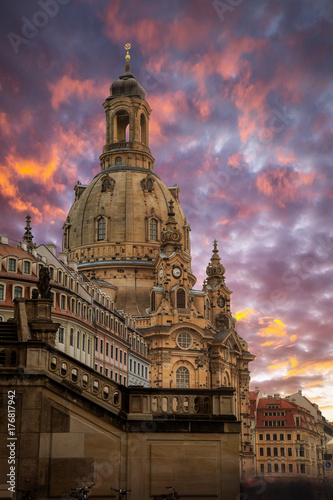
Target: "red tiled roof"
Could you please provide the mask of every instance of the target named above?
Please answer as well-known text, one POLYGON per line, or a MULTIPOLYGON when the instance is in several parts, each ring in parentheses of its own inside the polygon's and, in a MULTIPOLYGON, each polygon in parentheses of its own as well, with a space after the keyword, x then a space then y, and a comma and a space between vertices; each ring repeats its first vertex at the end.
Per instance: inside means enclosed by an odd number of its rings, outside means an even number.
POLYGON ((35 258, 31 253, 19 247, 12 245, 8 245, 0 244, 0 254, 2 257, 13 256, 19 258, 17 259, 26 258, 33 260, 33 261, 37 261, 40 259, 35 258))

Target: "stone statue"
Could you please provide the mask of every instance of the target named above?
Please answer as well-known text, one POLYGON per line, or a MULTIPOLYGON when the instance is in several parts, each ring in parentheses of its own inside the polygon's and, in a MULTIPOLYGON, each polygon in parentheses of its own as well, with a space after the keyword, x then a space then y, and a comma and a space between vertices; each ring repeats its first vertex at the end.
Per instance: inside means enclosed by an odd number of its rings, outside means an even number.
POLYGON ((49 299, 51 298, 50 285, 49 287, 50 277, 50 273, 48 268, 43 266, 40 270, 39 275, 39 280, 37 284, 37 287, 39 292, 42 299, 49 299))

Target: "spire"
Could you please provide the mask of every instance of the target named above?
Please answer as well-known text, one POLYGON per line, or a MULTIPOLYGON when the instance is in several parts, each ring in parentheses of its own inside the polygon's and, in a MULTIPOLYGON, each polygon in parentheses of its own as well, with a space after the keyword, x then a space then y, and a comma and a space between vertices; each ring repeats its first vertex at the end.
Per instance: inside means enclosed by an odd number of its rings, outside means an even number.
POLYGON ((210 285, 214 280, 214 285, 220 282, 224 282, 225 278, 224 276, 225 270, 224 266, 220 262, 220 257, 218 253, 217 244, 216 238, 213 243, 213 254, 208 265, 206 269, 207 277, 208 275, 207 281, 210 285))
POLYGON ((28 214, 26 217, 26 221, 25 232, 23 236, 23 242, 31 246, 34 246, 33 241, 33 236, 31 232, 31 225, 30 227, 31 216, 28 214))
POLYGON ((181 246, 181 242, 182 236, 177 226, 177 222, 175 218, 174 202, 171 198, 168 203, 168 218, 166 224, 166 228, 163 229, 161 237, 164 247, 170 244, 170 248, 175 249, 181 246))
POLYGON ((131 45, 132 44, 128 43, 125 45, 125 49, 127 52, 125 58, 126 63, 125 66, 125 72, 130 72, 131 68, 130 63, 129 65, 130 60, 130 56, 129 51, 131 49, 131 45))

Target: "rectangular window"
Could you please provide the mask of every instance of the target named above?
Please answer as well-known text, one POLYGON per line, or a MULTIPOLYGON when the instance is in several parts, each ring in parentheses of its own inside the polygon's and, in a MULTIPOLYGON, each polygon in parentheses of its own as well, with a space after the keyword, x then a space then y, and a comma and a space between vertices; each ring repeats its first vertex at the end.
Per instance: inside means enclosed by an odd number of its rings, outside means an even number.
POLYGON ((305 455, 304 448, 303 444, 301 447, 300 445, 300 457, 304 457, 305 455))
POLYGON ((291 438, 291 434, 287 434, 287 440, 289 440, 290 442, 291 438))
POLYGON ((300 426, 300 418, 298 417, 296 417, 296 426, 300 426))
POLYGON ((115 372, 115 381, 118 382, 118 374, 119 373, 115 372))
POLYGON ((293 473, 293 464, 289 464, 288 468, 289 472, 289 473, 293 473))
POLYGON ((100 373, 103 373, 103 367, 104 366, 100 365, 100 373))
POLYGON ((114 356, 114 347, 111 343, 111 357, 113 360, 114 356))
POLYGON ((267 457, 268 455, 270 458, 271 454, 271 449, 269 446, 267 449, 266 455, 267 453, 267 457))
POLYGON ((61 309, 64 310, 66 309, 66 297, 63 295, 61 295, 60 306, 61 309))
POLYGON ((74 346, 74 330, 72 327, 70 330, 70 346, 74 346))
POLYGON ((109 369, 108 371, 108 368, 105 368, 105 374, 108 378, 109 369))
POLYGON ((301 440, 301 438, 300 434, 297 434, 297 435, 296 439, 299 440, 301 440))
POLYGON ((264 474, 264 464, 260 464, 260 470, 261 474, 264 474))
POLYGON ((134 373, 136 373, 136 361, 134 361, 134 368, 133 366, 134 370, 133 368, 134 373))
POLYGON ((10 258, 8 262, 8 271, 12 271, 15 272, 16 270, 16 260, 12 258, 10 258))
POLYGON ((83 333, 82 340, 82 350, 85 351, 86 335, 87 334, 83 333))
POLYGON ((281 472, 284 473, 286 472, 286 468, 284 463, 282 463, 281 466, 281 472))
POLYGON ((99 342, 98 341, 98 337, 96 337, 95 340, 95 351, 98 351, 98 346, 99 342))
POLYGON ((127 354, 128 353, 124 352, 124 365, 128 364, 127 363, 127 354))
POLYGON ((98 368, 98 365, 96 363, 95 365, 95 369, 97 372, 98 368))
POLYGON ((114 374, 113 370, 111 370, 110 373, 110 377, 113 381, 114 374))
POLYGON ((277 439, 277 434, 273 434, 273 440, 276 441, 277 439))
POLYGON ((88 354, 91 354, 91 339, 88 339, 88 354))
POLYGON ((270 434, 266 434, 266 440, 269 441, 270 441, 270 434))
POLYGON ((301 470, 300 471, 301 473, 305 473, 305 464, 301 464, 300 468, 301 470))
POLYGON ((130 359, 130 361, 129 370, 132 371, 132 359, 130 359))
POLYGON ((144 367, 142 364, 141 369, 141 376, 144 377, 144 367))
POLYGON ((268 463, 267 466, 267 471, 268 473, 272 472, 272 468, 270 463, 268 463))
POLYGON ((259 449, 259 454, 260 456, 264 456, 264 449, 265 448, 261 447, 259 449))
POLYGON ((106 356, 109 357, 109 342, 106 342, 106 356))
POLYGON ((120 350, 120 359, 119 360, 121 364, 123 360, 123 352, 124 351, 120 350))
POLYGON ((292 455, 292 448, 288 447, 288 456, 291 457, 292 455))
POLYGON ((122 384, 122 374, 120 374, 119 377, 119 383, 122 384))
POLYGON ((283 457, 285 456, 285 449, 281 447, 280 450, 280 456, 283 457))
POLYGON ((0 300, 4 300, 4 294, 5 296, 4 291, 5 290, 4 285, 0 284, 0 300))
POLYGON ((77 335, 77 348, 80 349, 80 333, 78 330, 77 335))
POLYGON ((118 361, 118 347, 116 347, 115 360, 118 361))
POLYGON ((54 269, 53 267, 49 267, 50 277, 51 280, 53 280, 54 276, 54 269))
POLYGON ((274 457, 277 457, 278 455, 278 448, 274 447, 273 450, 274 457))
POLYGON ((30 274, 30 270, 31 266, 30 267, 30 262, 26 261, 24 261, 24 268, 23 270, 25 274, 30 274))
POLYGON ((18 286, 15 286, 14 289, 14 298, 22 298, 23 293, 22 292, 22 287, 18 286))
POLYGON ((145 378, 148 379, 148 369, 149 368, 145 367, 145 378))
POLYGON ((274 464, 274 471, 275 473, 279 472, 279 469, 278 464, 274 464))
POLYGON ((280 440, 283 441, 284 439, 284 434, 280 434, 280 440))
POLYGON ((104 345, 103 345, 104 343, 102 338, 100 341, 100 353, 103 354, 104 349, 104 345))
POLYGON ((263 438, 263 434, 259 434, 259 440, 261 440, 262 442, 263 438))
POLYGON ((126 380, 127 380, 125 375, 124 378, 124 384, 126 387, 126 380))
POLYGON ((65 328, 61 327, 59 329, 59 343, 62 343, 63 345, 64 341, 64 329, 65 328))

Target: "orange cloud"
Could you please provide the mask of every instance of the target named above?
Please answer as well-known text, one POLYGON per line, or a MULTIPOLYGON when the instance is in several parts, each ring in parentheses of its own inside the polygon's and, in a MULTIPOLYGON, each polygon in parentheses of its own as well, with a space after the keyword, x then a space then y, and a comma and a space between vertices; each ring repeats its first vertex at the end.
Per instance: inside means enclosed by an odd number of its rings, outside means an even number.
POLYGON ((234 315, 237 321, 241 321, 246 322, 252 315, 256 314, 256 311, 248 308, 242 311, 237 311, 234 315))
MULTIPOLYGON (((269 321, 269 324, 260 330, 257 335, 264 337, 283 337, 287 335, 286 328, 286 326, 281 320, 277 319, 272 320, 274 321, 269 321)), ((260 320, 259 323, 261 322, 260 320)))
POLYGON ((105 97, 105 88, 107 87, 107 83, 103 84, 100 81, 98 84, 92 79, 83 80, 73 79, 66 75, 64 75, 55 83, 49 83, 48 87, 51 93, 51 99, 52 107, 57 110, 61 103, 67 103, 73 95, 81 100, 83 100, 93 96, 100 96, 103 100, 105 97))
POLYGON ((256 184, 258 191, 265 194, 267 196, 276 198, 280 207, 285 207, 287 203, 300 197, 307 196, 302 187, 309 185, 313 183, 315 177, 314 173, 307 174, 285 167, 281 168, 269 169, 262 173, 257 177, 256 184))
POLYGON ((297 375, 306 375, 318 373, 322 374, 325 372, 333 372, 333 356, 331 356, 326 358, 318 360, 311 360, 301 364, 296 363, 292 365, 292 369, 288 370, 287 376, 289 377, 297 375))

